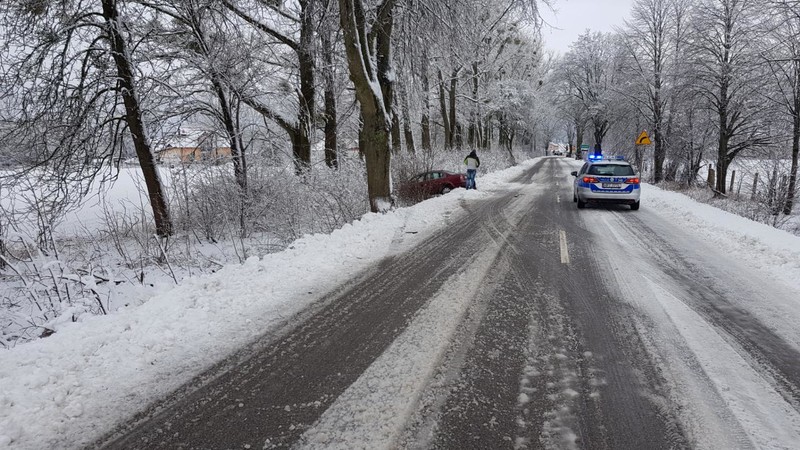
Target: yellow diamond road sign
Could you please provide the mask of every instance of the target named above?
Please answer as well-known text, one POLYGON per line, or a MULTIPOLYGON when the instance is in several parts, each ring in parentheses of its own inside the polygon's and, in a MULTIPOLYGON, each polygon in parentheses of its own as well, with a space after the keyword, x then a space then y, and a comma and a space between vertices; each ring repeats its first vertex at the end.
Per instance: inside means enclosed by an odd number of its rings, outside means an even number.
POLYGON ((652 144, 652 143, 646 131, 642 131, 642 132, 636 140, 636 145, 648 145, 652 144))

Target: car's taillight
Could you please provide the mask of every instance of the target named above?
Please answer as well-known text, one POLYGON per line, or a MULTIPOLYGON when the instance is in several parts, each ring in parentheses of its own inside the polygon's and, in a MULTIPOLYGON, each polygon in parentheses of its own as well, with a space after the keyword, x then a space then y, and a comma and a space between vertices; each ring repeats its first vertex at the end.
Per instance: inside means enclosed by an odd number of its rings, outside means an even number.
POLYGON ((640 184, 640 179, 638 178, 630 178, 625 181, 626 184, 640 184))
POLYGON ((599 181, 597 178, 593 177, 586 176, 581 180, 585 183, 599 183, 599 181))

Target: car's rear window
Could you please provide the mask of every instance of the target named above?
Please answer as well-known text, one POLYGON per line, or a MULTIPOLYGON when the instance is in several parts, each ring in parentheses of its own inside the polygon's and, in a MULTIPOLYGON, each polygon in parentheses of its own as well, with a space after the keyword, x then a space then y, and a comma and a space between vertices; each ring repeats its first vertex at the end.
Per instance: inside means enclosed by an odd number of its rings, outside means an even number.
POLYGON ((591 175, 612 176, 627 176, 634 175, 634 170, 630 165, 610 164, 595 164, 590 166, 587 173, 591 175))

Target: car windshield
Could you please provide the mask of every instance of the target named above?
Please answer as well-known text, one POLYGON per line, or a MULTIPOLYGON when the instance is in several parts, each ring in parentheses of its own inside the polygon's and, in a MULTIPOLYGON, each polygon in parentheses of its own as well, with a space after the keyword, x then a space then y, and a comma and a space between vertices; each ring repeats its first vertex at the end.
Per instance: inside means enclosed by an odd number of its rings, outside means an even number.
POLYGON ((588 170, 588 174, 592 175, 611 176, 625 176, 634 175, 633 169, 630 165, 610 164, 596 164, 591 166, 588 170))

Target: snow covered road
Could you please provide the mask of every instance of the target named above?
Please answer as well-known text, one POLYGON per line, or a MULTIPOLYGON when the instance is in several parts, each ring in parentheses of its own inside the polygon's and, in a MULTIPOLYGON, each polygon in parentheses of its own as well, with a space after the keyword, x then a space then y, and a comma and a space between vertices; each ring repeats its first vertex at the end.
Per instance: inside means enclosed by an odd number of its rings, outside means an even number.
POLYGON ((163 313, 149 317, 147 343, 158 338, 164 348, 147 364, 130 362, 139 371, 138 386, 116 391, 93 385, 98 376, 117 377, 130 367, 114 367, 105 352, 145 354, 131 338, 98 349, 95 342, 112 337, 133 320, 126 311, 110 317, 106 326, 93 321, 54 337, 89 336, 66 343, 51 338, 30 345, 47 363, 39 365, 20 348, 0 355, 0 448, 85 447, 119 422, 127 422, 94 446, 112 448, 584 448, 797 448, 800 434, 800 238, 693 202, 680 195, 645 186, 639 212, 620 207, 577 209, 572 201, 570 172, 579 163, 563 158, 542 158, 481 182, 482 192, 459 191, 368 221, 334 237, 309 238, 294 251, 247 264, 240 280, 231 270, 209 281, 177 288, 170 301, 173 308, 212 307, 221 300, 235 306, 224 287, 236 283, 235 294, 251 303, 280 294, 278 321, 266 303, 249 311, 247 329, 263 329, 237 338, 233 333, 244 319, 206 313, 207 322, 183 325, 184 334, 152 333, 171 319, 163 313), (209 365, 238 345, 250 344, 214 366, 209 365), (81 360, 83 367, 59 366, 59 358, 81 360), (167 397, 145 410, 140 398, 167 397), (222 348, 191 343, 219 339, 222 348), (205 370, 204 374, 178 389, 171 388, 205 370), (77 401, 83 414, 70 414, 77 401), (159 377, 148 377, 154 363, 159 377), (63 417, 51 426, 43 420, 63 417))

